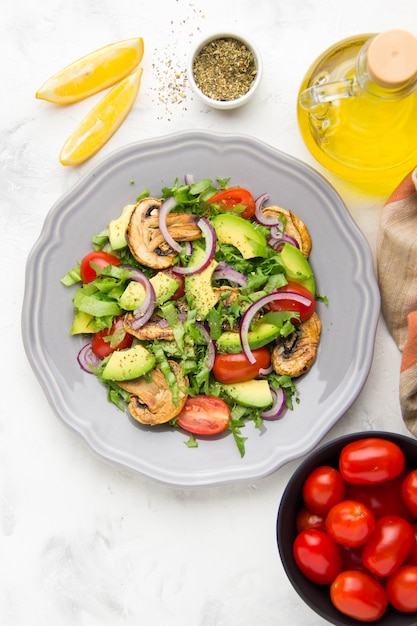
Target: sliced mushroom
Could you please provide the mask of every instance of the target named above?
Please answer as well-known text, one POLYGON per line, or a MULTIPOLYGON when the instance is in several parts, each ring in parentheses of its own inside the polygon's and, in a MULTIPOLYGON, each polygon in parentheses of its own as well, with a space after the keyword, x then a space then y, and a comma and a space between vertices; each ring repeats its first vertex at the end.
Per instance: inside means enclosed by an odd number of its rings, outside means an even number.
POLYGON ((222 302, 225 307, 229 307, 235 302, 239 295, 239 290, 233 287, 228 286, 224 285, 220 287, 213 287, 213 291, 222 299, 222 302))
POLYGON ((141 341, 168 340, 174 340, 174 335, 171 328, 164 319, 156 318, 152 318, 140 328, 136 329, 133 328, 133 323, 135 319, 134 315, 131 313, 127 313, 124 318, 123 323, 125 330, 130 334, 131 334, 141 341))
MULTIPOLYGON (((130 401, 128 407, 132 417, 141 423, 151 425, 156 425, 166 423, 178 415, 181 411, 188 397, 183 391, 179 390, 179 400, 178 404, 174 404, 171 391, 164 375, 158 366, 149 373, 151 374, 129 381, 118 382, 119 386, 131 393, 130 401)), ((186 376, 182 376, 181 371, 181 365, 171 359, 169 363, 180 387, 184 387, 188 386, 188 380, 186 376)))
POLYGON ((301 324, 299 329, 278 343, 274 349, 271 356, 271 360, 274 371, 281 375, 288 375, 292 377, 296 377, 301 375, 308 371, 315 360, 321 332, 321 320, 315 312, 310 318, 301 324))
MULTIPOLYGON (((166 242, 159 228, 158 211, 163 202, 151 196, 138 202, 132 214, 127 228, 126 237, 132 255, 143 265, 156 269, 165 269, 171 266, 177 254, 166 242)), ((167 217, 167 227, 172 238, 178 241, 189 241, 200 239, 202 235, 200 229, 197 225, 198 217, 192 214, 180 213, 169 213, 167 217)))
POLYGON ((279 217, 281 214, 285 219, 285 227, 284 232, 296 240, 304 256, 308 258, 311 250, 312 244, 311 238, 308 230, 304 222, 296 215, 290 211, 278 206, 273 206, 271 207, 266 207, 262 210, 265 216, 272 216, 279 217))
MULTIPOLYGON (((213 287, 213 291, 218 295, 221 300, 223 305, 226 309, 232 305, 236 301, 239 296, 239 290, 233 287, 225 285, 219 287, 213 287)), ((226 319, 222 325, 222 330, 236 330, 238 327, 238 321, 236 320, 233 328, 230 324, 230 320, 226 319)), ((233 319, 232 315, 229 319, 233 319)))

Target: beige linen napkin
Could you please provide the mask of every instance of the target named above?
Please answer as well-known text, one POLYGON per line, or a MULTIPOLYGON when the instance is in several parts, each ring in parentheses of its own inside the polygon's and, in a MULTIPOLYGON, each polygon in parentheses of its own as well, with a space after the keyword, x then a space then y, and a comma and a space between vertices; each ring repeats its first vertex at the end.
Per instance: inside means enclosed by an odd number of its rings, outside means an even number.
POLYGON ((411 433, 417 436, 417 167, 401 183, 387 201, 382 212, 377 244, 377 269, 378 281, 381 294, 381 310, 389 330, 402 353, 400 376, 400 402, 404 422, 411 433))

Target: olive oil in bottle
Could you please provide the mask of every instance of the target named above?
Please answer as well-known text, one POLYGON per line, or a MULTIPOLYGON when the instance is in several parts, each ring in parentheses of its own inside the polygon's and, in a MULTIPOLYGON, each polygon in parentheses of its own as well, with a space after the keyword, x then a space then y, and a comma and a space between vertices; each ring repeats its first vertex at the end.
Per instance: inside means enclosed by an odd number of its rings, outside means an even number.
POLYGON ((344 40, 323 53, 308 71, 302 83, 298 97, 298 123, 304 142, 317 161, 331 172, 345 179, 378 191, 394 188, 399 181, 417 165, 417 38, 405 31, 395 30, 375 35, 362 35, 344 40))

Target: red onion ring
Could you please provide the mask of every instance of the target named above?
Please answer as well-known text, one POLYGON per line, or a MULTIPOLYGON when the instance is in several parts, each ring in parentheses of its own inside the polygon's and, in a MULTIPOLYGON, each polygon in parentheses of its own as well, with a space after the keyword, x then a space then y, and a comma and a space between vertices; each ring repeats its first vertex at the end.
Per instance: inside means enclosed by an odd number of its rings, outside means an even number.
POLYGON ((275 237, 279 237, 280 235, 284 233, 284 227, 285 229, 284 223, 280 220, 279 219, 279 224, 270 227, 270 235, 275 238, 275 237))
POLYGON ((135 319, 131 324, 133 329, 137 330, 143 326, 150 318, 155 310, 156 298, 154 288, 145 274, 139 270, 135 268, 127 266, 123 266, 123 268, 129 270, 131 279, 142 284, 145 290, 145 298, 141 305, 136 309, 133 312, 135 319))
POLYGON ((191 187, 194 183, 194 176, 191 174, 185 174, 184 176, 184 180, 185 184, 191 187))
POLYGON ((246 286, 248 278, 243 274, 235 270, 231 266, 224 262, 219 262, 213 274, 213 279, 225 279, 232 283, 237 284, 241 286, 246 286))
POLYGON ((216 249, 216 237, 215 230, 205 217, 201 217, 197 223, 197 225, 201 230, 206 243, 206 247, 205 254, 197 265, 189 266, 185 267, 181 266, 173 266, 172 270, 176 273, 190 276, 202 272, 209 265, 214 256, 216 249))
MULTIPOLYGON (((248 334, 251 323, 256 313, 265 306, 271 302, 279 300, 288 300, 289 292, 274 292, 264 296, 250 305, 243 315, 241 319, 239 331, 242 350, 249 362, 252 364, 256 362, 256 360, 249 345, 248 334)), ((310 299, 300 294, 291 293, 291 298, 297 302, 305 306, 308 306, 312 303, 310 299)))
POLYGON ((89 342, 81 348, 77 356, 77 360, 82 370, 88 373, 92 374, 93 372, 91 368, 97 368, 100 362, 100 360, 95 354, 92 349, 92 344, 93 343, 89 342))
POLYGON ((286 395, 284 390, 281 387, 277 390, 271 388, 271 393, 273 397, 273 403, 272 407, 264 411, 260 415, 260 417, 265 420, 275 420, 279 418, 282 414, 286 404, 286 395))
POLYGON ((300 249, 300 246, 295 238, 283 232, 281 232, 274 236, 272 236, 267 239, 267 243, 275 250, 281 245, 285 243, 288 243, 300 249))
POLYGON ((273 372, 273 368, 272 364, 267 368, 260 368, 259 371, 259 375, 262 376, 266 376, 271 373, 273 372))
POLYGON ((255 220, 260 224, 264 226, 276 226, 280 221, 278 217, 272 216, 265 216, 262 210, 263 205, 269 197, 267 193, 263 193, 255 201, 256 210, 254 216, 255 220))
POLYGON ((191 241, 186 241, 185 243, 184 241, 184 246, 185 254, 189 256, 191 256, 191 255, 193 251, 193 246, 191 241))
POLYGON ((182 249, 180 244, 176 240, 172 238, 169 232, 167 225, 167 216, 169 212, 177 206, 177 202, 173 196, 171 196, 164 201, 160 207, 158 213, 158 225, 162 235, 169 246, 175 251, 179 253, 182 249))

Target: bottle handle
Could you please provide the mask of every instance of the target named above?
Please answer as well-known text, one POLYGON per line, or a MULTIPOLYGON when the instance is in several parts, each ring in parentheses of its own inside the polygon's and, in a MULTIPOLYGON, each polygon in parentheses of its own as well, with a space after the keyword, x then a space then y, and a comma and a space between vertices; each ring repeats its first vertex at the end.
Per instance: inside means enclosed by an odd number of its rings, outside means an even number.
POLYGON ((343 79, 333 82, 318 84, 304 90, 299 95, 299 103, 302 108, 308 111, 313 111, 315 108, 330 102, 344 98, 350 98, 356 96, 354 84, 354 81, 350 79, 343 79))

